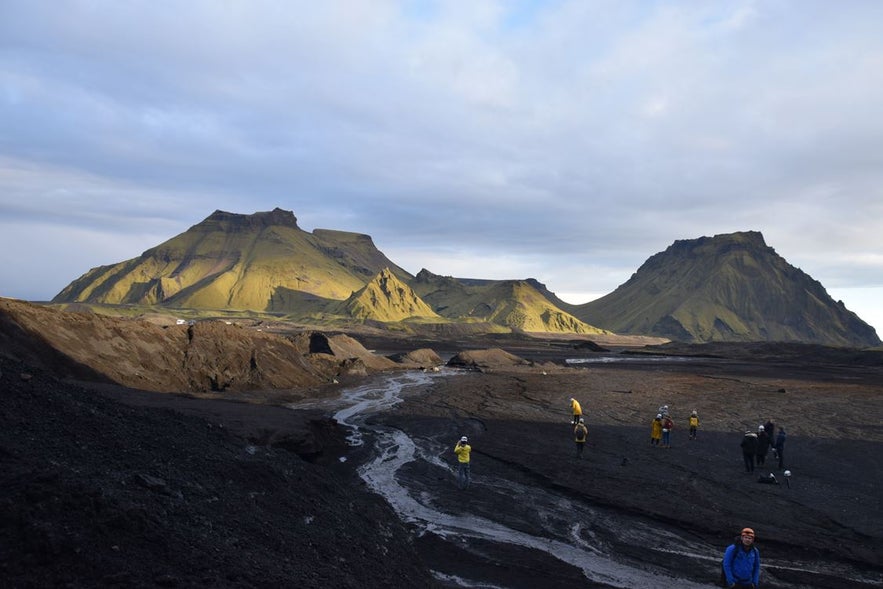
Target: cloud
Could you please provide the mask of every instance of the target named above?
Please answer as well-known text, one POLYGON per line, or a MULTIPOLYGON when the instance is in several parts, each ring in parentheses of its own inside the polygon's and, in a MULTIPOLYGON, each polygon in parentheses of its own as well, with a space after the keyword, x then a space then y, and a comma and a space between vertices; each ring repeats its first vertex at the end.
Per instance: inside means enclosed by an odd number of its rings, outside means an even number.
MULTIPOLYGON (((407 268, 455 275, 481 258, 494 261, 486 267, 509 277, 533 276, 560 292, 610 292, 650 256, 677 240, 742 230, 761 230, 770 246, 826 285, 849 288, 882 283, 883 121, 877 114, 883 98, 883 4, 870 2, 843 7, 822 1, 753 2, 532 1, 457 3, 421 1, 274 2, 31 2, 8 0, 0 5, 0 205, 3 226, 32 221, 45 245, 32 247, 27 266, 49 267, 62 249, 70 269, 111 262, 175 235, 219 208, 244 213, 280 207, 293 210, 305 228, 324 227, 370 233, 381 248, 407 268), (78 257, 65 246, 73 238, 106 240, 106 255, 78 257)), ((20 284, 19 273, 0 277, 0 284, 20 284)))

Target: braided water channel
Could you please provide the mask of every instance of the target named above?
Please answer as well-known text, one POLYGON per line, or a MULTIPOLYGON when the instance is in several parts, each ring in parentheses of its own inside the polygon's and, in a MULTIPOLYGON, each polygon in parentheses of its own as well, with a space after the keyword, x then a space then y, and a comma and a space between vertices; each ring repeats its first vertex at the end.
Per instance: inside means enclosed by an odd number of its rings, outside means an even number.
MULTIPOLYGON (((407 398, 424 393, 434 378, 456 378, 457 371, 444 369, 438 373, 412 372, 380 377, 361 386, 343 391, 339 399, 309 404, 315 407, 331 403, 334 419, 349 429, 348 444, 361 447, 369 438, 374 446, 367 461, 358 468, 359 475, 373 491, 384 497, 404 523, 412 527, 418 535, 432 534, 448 542, 462 543, 472 539, 544 552, 561 562, 579 569, 592 586, 625 588, 675 586, 682 588, 714 586, 712 580, 702 583, 679 577, 651 562, 677 561, 676 570, 714 570, 721 557, 721 547, 674 533, 655 521, 627 515, 570 498, 551 489, 521 484, 508 479, 483 477, 473 481, 471 492, 490 496, 484 505, 515 501, 531 513, 516 521, 492 509, 470 510, 462 505, 451 507, 449 502, 439 501, 439 493, 451 491, 448 485, 441 491, 433 481, 456 477, 448 446, 432 439, 411 437, 401 430, 367 423, 368 417, 390 409, 407 398), (653 558, 638 560, 615 553, 616 545, 640 546, 642 552, 655 553, 653 558), (419 463, 421 472, 433 471, 435 476, 414 476, 407 472, 419 463), (578 524, 574 522, 573 513, 580 513, 578 524)), ((765 562, 765 566, 825 574, 848 574, 853 571, 835 571, 821 563, 779 563, 765 562)), ((451 586, 470 587, 503 587, 463 576, 435 572, 438 582, 451 586)), ((291 408, 308 406, 302 403, 291 408)))

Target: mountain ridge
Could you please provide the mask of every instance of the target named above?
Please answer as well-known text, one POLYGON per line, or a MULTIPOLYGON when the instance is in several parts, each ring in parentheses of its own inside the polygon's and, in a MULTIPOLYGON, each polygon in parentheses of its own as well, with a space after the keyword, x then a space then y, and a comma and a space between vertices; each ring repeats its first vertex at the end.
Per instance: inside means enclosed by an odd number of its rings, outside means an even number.
POLYGON ((620 333, 639 333, 688 342, 743 341, 795 341, 843 346, 872 346, 881 343, 874 329, 829 296, 822 285, 801 270, 791 265, 766 244, 761 232, 749 231, 676 241, 664 251, 651 256, 626 282, 611 293, 594 301, 570 309, 575 316, 620 333))
POLYGON ((240 312, 255 312, 334 325, 370 322, 405 330, 436 325, 436 331, 452 324, 510 332, 643 335, 688 342, 739 341, 794 341, 842 346, 873 346, 881 343, 874 329, 829 296, 820 283, 788 263, 766 244, 760 231, 748 231, 676 241, 664 251, 650 256, 626 283, 604 297, 582 305, 567 304, 536 279, 495 280, 438 276, 424 268, 415 276, 395 264, 378 249, 369 235, 329 229, 301 230, 292 211, 278 209, 246 215, 216 210, 199 224, 132 259, 89 270, 51 299, 56 304, 136 305, 174 309, 211 309, 240 312))
POLYGON ((285 293, 299 293, 330 299, 343 299, 364 286, 368 278, 383 268, 389 268, 407 280, 412 276, 375 249, 370 236, 340 231, 320 230, 311 234, 299 228, 294 213, 277 208, 272 211, 245 215, 216 211, 200 223, 133 259, 92 269, 69 285, 51 300, 55 303, 79 301, 96 303, 160 305, 173 308, 229 308, 245 310, 285 311, 285 303, 291 299, 285 293))

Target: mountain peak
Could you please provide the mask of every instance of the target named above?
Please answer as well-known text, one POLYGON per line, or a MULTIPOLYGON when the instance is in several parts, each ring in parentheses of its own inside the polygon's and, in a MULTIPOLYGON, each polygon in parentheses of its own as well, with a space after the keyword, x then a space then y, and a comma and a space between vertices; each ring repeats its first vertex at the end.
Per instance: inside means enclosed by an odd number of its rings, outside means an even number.
POLYGON ((239 214, 220 210, 216 210, 198 225, 221 226, 241 229, 262 228, 272 226, 283 226, 293 228, 298 228, 296 218, 293 212, 276 207, 271 211, 248 214, 239 214))
POLYGON ((271 211, 248 214, 239 214, 217 210, 200 223, 133 259, 94 269, 69 285, 52 300, 56 302, 86 302, 103 304, 138 304, 174 307, 290 312, 300 307, 306 301, 312 306, 317 298, 341 302, 353 291, 362 287, 383 268, 399 269, 375 247, 369 236, 335 231, 319 231, 314 235, 301 230, 292 211, 276 208, 271 211))
POLYGON ((374 320, 388 322, 395 322, 413 318, 440 318, 437 314, 417 295, 411 287, 400 281, 387 266, 381 270, 366 286, 354 293, 342 306, 350 316, 364 320, 374 320))
POLYGON ((821 284, 790 264, 766 244, 760 231, 748 231, 675 242, 663 252, 651 256, 628 281, 606 296, 579 307, 573 312, 580 319, 622 334, 644 334, 691 342, 730 341, 796 341, 838 346, 856 346, 877 345, 879 340, 874 329, 829 296, 821 284))

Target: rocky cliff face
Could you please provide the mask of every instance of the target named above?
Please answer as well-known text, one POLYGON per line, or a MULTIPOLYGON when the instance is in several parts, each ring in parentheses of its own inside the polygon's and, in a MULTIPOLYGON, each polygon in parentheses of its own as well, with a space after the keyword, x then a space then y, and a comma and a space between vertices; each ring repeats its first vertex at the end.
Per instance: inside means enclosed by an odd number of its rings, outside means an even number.
POLYGON ((739 341, 794 341, 839 346, 872 346, 881 343, 874 329, 829 296, 821 284, 787 262, 767 245, 759 232, 744 232, 677 241, 666 250, 649 258, 627 282, 605 297, 572 309, 575 315, 588 322, 625 334, 649 334, 687 342, 739 341))

